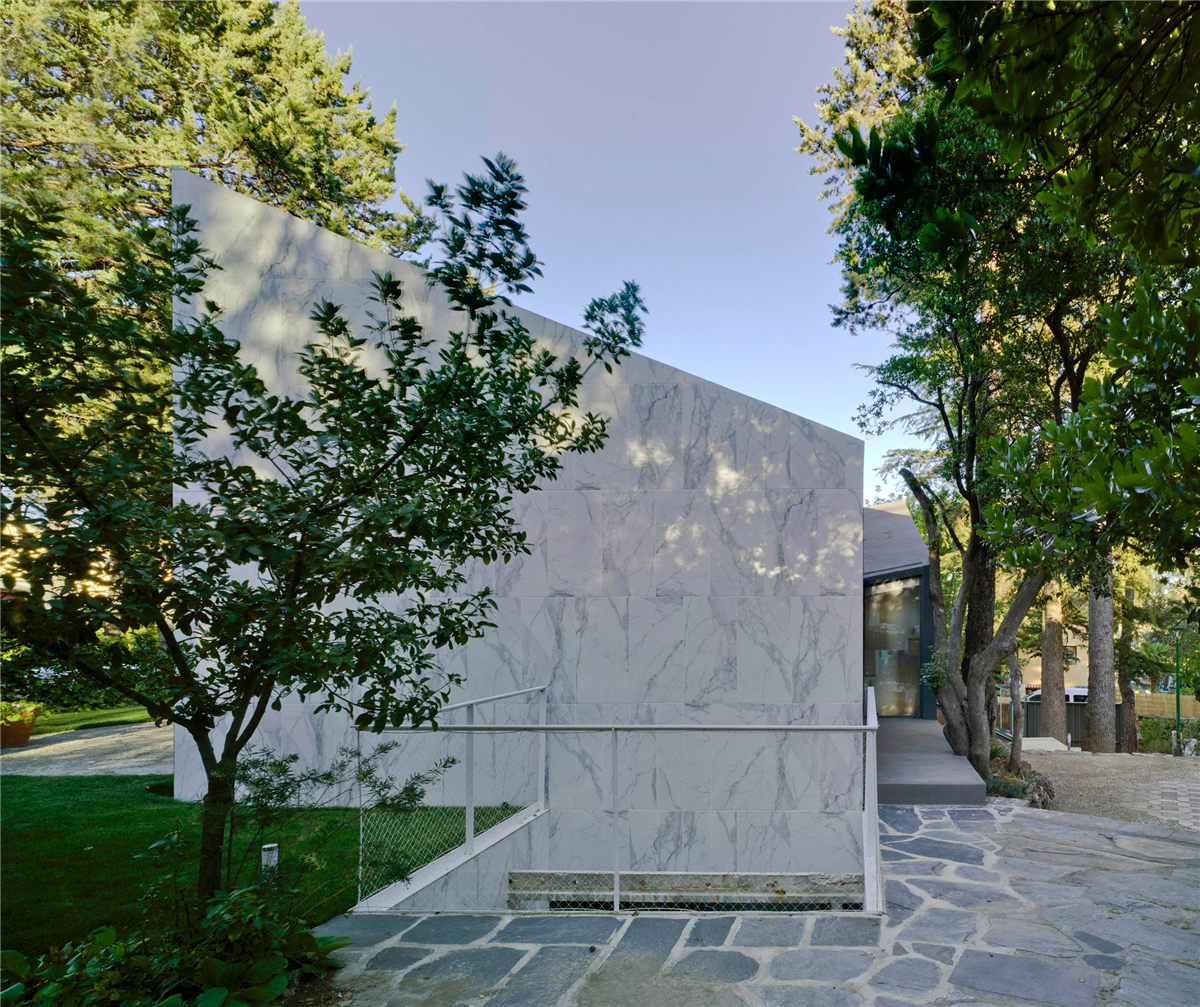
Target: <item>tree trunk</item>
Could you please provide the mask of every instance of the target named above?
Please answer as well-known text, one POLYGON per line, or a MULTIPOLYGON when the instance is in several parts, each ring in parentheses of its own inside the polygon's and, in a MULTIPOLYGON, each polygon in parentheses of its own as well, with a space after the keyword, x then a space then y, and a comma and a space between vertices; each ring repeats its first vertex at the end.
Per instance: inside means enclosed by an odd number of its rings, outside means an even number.
POLYGON ((967 603, 967 609, 961 666, 963 677, 967 676, 972 658, 986 647, 992 640, 995 629, 995 569, 989 546, 981 540, 975 562, 978 570, 973 578, 967 603))
POLYGON ((1136 701, 1132 679, 1124 678, 1121 682, 1121 691, 1123 711, 1122 738, 1122 748, 1125 753, 1136 753, 1139 746, 1137 724, 1136 701))
POLYGON ((995 626, 995 570, 989 546, 980 539, 976 558, 977 570, 972 582, 967 602, 962 657, 962 673, 967 682, 967 716, 968 744, 967 757, 981 777, 986 780, 989 768, 991 739, 994 731, 995 685, 990 670, 976 681, 971 678, 970 669, 974 658, 992 643, 995 626))
POLYGON ((1118 669, 1118 680, 1122 701, 1123 712, 1122 725, 1122 751, 1132 754, 1138 752, 1138 740, 1136 702, 1134 691, 1134 676, 1128 656, 1135 643, 1131 613, 1134 601, 1134 589, 1127 587, 1125 591, 1126 604, 1122 608, 1121 628, 1120 632, 1123 643, 1121 651, 1123 656, 1118 669))
POLYGON ((1016 634, 1047 578, 1043 570, 1038 569, 1025 577, 1019 586, 1007 612, 989 644, 971 658, 967 680, 968 710, 967 720, 971 733, 968 758, 983 780, 987 778, 991 736, 987 730, 987 716, 984 704, 985 684, 1001 661, 1017 650, 1016 634))
POLYGON ((1023 719, 1020 699, 1023 693, 1021 670, 1017 652, 1013 651, 1008 657, 1010 702, 1012 734, 1009 757, 1007 768, 1010 773, 1019 773, 1023 738, 1023 719))
POLYGON ((234 804, 235 791, 234 786, 236 761, 221 761, 207 777, 208 789, 204 799, 201 821, 201 838, 199 856, 198 896, 202 908, 222 887, 222 866, 225 849, 224 842, 227 824, 234 804))
POLYGON ((1084 744, 1088 751, 1104 753, 1114 752, 1116 747, 1115 712, 1115 685, 1111 556, 1102 559, 1102 568, 1093 573, 1088 602, 1089 686, 1084 744))
POLYGON ((1052 737, 1065 744, 1067 739, 1065 696, 1062 601, 1062 585, 1058 577, 1047 582, 1042 647, 1041 708, 1041 727, 1044 736, 1052 737))

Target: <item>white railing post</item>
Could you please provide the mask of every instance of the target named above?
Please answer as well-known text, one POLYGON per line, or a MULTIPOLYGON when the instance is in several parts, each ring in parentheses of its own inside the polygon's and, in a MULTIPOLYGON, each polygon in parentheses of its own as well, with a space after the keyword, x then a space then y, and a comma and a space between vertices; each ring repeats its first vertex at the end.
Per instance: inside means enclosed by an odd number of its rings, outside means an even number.
MULTIPOLYGON (((539 751, 537 775, 537 810, 541 812, 546 810, 548 805, 547 756, 547 733, 542 729, 539 736, 539 751)), ((547 713, 548 699, 547 690, 542 690, 539 708, 539 724, 543 729, 547 725, 547 713)))
MULTIPOLYGON (((474 850, 474 732, 467 732, 465 747, 465 851, 469 856, 474 850)), ((466 707, 466 724, 473 727, 475 707, 472 703, 466 707)))
POLYGON ((620 912, 620 879, 619 856, 618 813, 618 739, 617 727, 613 726, 611 730, 611 780, 612 794, 611 798, 612 814, 613 888, 613 912, 620 912))
POLYGON ((881 876, 878 819, 877 762, 877 737, 878 725, 874 689, 868 687, 864 737, 865 748, 863 819, 864 899, 864 911, 870 913, 882 913, 882 881, 881 876))

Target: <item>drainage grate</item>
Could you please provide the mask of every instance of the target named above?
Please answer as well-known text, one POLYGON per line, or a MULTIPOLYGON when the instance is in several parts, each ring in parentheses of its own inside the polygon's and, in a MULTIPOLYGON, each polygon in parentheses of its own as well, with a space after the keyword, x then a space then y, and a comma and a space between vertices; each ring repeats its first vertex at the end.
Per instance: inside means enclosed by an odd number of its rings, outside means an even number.
MULTIPOLYGON (((621 872, 619 910, 714 912, 803 912, 862 911, 864 902, 863 875, 711 873, 621 872)), ((518 911, 614 911, 612 872, 510 871, 508 907, 518 911)))

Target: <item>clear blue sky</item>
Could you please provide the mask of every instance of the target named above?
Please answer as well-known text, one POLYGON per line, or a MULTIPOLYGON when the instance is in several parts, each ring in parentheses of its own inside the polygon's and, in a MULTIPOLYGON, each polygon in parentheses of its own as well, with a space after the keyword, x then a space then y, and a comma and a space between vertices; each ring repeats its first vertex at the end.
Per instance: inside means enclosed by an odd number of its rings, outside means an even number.
MULTIPOLYGON (((398 104, 398 185, 413 198, 424 198, 426 177, 450 182, 479 167, 479 156, 502 150, 517 160, 529 183, 527 225, 546 274, 522 305, 575 326, 587 301, 636 278, 650 309, 643 351, 665 362, 859 437, 853 412, 866 397, 870 379, 853 365, 882 361, 889 341, 884 335, 852 336, 831 326, 829 305, 839 300, 839 276, 819 179, 809 174, 810 162, 794 152, 799 137, 792 116, 814 119, 815 90, 843 60, 841 41, 828 29, 844 22, 850 3, 541 3, 304 2, 300 5, 311 27, 324 33, 329 52, 353 48, 352 76, 360 76, 380 114, 398 104)), ((876 469, 888 443, 867 439, 866 498, 878 495, 876 469)))

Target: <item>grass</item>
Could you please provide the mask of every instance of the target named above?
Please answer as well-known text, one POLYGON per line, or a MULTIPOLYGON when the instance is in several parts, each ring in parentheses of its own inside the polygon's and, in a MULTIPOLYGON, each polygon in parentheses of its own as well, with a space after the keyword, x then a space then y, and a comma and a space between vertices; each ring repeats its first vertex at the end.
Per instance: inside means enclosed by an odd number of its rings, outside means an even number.
MULTIPOLYGON (((4 846, 0 869, 0 929, 3 946, 34 955, 84 936, 100 925, 113 924, 121 934, 142 926, 140 906, 144 888, 164 872, 154 860, 140 856, 152 844, 178 829, 195 835, 201 805, 174 801, 170 796, 171 776, 28 777, 5 775, 0 793, 0 840, 4 846)), ((355 878, 358 854, 358 812, 352 809, 325 808, 303 812, 308 820, 283 826, 267 835, 246 837, 235 848, 235 859, 244 859, 251 873, 242 883, 253 880, 261 842, 280 843, 280 871, 294 874, 304 899, 301 914, 314 925, 351 907, 356 899, 355 878), (319 850, 313 846, 314 829, 340 821, 347 825, 319 850)), ((462 842, 463 816, 462 808, 422 808, 408 816, 387 851, 409 871, 462 842)), ((478 832, 507 816, 516 809, 477 808, 476 816, 478 832)), ((190 887, 194 882, 194 871, 181 882, 190 887)))
POLYGON ((148 722, 152 719, 147 711, 140 705, 125 706, 100 710, 64 712, 45 712, 37 719, 32 734, 39 735, 84 729, 148 722))

